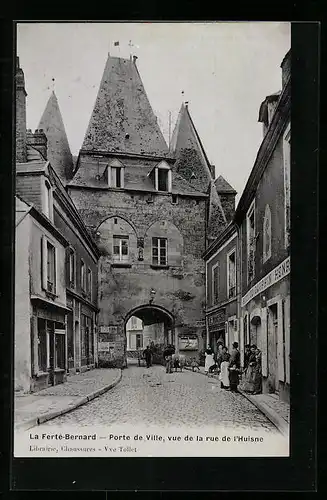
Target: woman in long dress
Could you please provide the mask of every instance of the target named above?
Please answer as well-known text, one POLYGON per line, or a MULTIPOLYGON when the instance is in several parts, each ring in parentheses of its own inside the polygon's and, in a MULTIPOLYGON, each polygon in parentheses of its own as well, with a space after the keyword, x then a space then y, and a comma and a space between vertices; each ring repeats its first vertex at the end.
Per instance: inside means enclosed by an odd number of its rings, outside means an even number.
POLYGON ((261 361, 262 355, 260 350, 256 347, 255 350, 255 363, 253 367, 253 387, 254 389, 253 394, 261 394, 262 392, 262 368, 261 361))
POLYGON ((230 388, 229 375, 229 366, 230 354, 227 352, 227 348, 224 346, 222 350, 221 360, 220 367, 220 372, 219 379, 221 383, 221 388, 228 389, 230 388))
POLYGON ((215 364, 214 359, 214 353, 210 346, 208 346, 206 351, 205 352, 205 374, 209 375, 208 374, 209 372, 209 368, 215 364))
POLYGON ((248 363, 246 371, 244 383, 241 385, 241 389, 245 392, 253 394, 257 394, 261 393, 262 380, 261 371, 261 352, 256 345, 252 345, 250 350, 250 354, 248 359, 248 363))

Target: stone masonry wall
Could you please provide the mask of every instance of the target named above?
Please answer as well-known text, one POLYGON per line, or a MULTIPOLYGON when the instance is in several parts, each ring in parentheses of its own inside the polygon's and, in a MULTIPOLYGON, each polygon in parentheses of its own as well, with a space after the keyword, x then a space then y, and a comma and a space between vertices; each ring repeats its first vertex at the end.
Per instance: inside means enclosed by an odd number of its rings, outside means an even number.
POLYGON ((205 249, 205 219, 206 201, 202 199, 197 200, 180 196, 177 205, 171 203, 171 195, 160 194, 153 197, 153 203, 147 203, 148 195, 144 193, 133 193, 120 190, 101 191, 75 188, 70 190, 70 194, 84 221, 93 231, 103 252, 99 265, 99 327, 113 327, 114 334, 103 336, 99 332, 99 341, 114 341, 114 354, 99 353, 99 361, 104 360, 109 365, 122 363, 126 344, 124 329, 124 321, 129 312, 136 307, 149 304, 150 291, 153 287, 157 292, 153 304, 164 308, 174 316, 176 329, 182 334, 184 328, 194 327, 198 333, 203 334, 194 324, 198 321, 203 320, 204 314, 203 310, 205 293, 205 270, 202 254, 205 249), (112 237, 108 232, 106 237, 104 228, 108 228, 106 221, 111 217, 117 217, 117 224, 122 226, 121 231, 127 231, 126 222, 130 229, 129 234, 134 236, 134 247, 128 267, 113 267, 110 251, 105 251, 106 239, 112 237), (152 267, 151 256, 149 249, 150 242, 147 243, 147 234, 153 226, 157 237, 160 232, 160 222, 164 223, 162 237, 171 236, 168 253, 168 266, 172 258, 174 265, 165 269, 152 267))

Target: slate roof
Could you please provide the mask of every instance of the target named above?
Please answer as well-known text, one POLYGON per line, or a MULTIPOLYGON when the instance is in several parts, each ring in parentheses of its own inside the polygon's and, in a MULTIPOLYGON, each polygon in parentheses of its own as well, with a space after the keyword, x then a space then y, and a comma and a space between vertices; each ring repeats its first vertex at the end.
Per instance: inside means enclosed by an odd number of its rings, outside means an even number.
POLYGON ((225 180, 223 176, 220 175, 215 181, 215 187, 216 185, 217 192, 222 194, 224 193, 237 194, 236 190, 225 180))
POLYGON ((92 151, 122 152, 147 155, 168 156, 168 149, 166 143, 148 99, 136 65, 132 60, 109 56, 108 57, 94 107, 82 147, 83 150, 92 151))
MULTIPOLYGON (((98 166, 94 161, 90 160, 89 162, 85 162, 80 166, 73 179, 66 185, 71 186, 88 187, 102 189, 108 189, 108 185, 105 173, 107 166, 102 164, 98 166)), ((154 164, 141 166, 131 165, 127 162, 123 162, 124 167, 124 189, 147 192, 157 192, 153 183, 149 176, 154 167, 154 164)), ((203 197, 207 197, 207 194, 195 188, 176 172, 172 169, 172 193, 177 194, 196 196, 203 197)))
POLYGON ((212 179, 210 165, 203 146, 195 127, 187 106, 183 103, 181 107, 173 133, 171 143, 171 151, 176 158, 175 170, 181 175, 193 186, 202 191, 206 192, 212 179))
POLYGON ((39 129, 43 129, 47 139, 47 157, 53 167, 63 183, 66 184, 67 180, 71 179, 73 174, 73 160, 64 125, 57 98, 54 92, 52 92, 38 126, 39 129))

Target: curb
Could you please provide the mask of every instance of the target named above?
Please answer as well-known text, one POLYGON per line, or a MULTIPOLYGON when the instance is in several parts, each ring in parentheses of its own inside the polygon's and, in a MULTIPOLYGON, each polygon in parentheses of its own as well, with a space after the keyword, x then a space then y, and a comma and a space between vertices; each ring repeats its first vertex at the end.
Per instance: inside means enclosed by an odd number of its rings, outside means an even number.
MULTIPOLYGON (((254 399, 249 395, 242 391, 243 390, 238 389, 239 393, 243 396, 256 407, 260 412, 264 414, 267 418, 278 430, 283 436, 288 437, 289 433, 289 427, 288 423, 273 410, 263 403, 254 399)), ((196 373, 203 375, 207 375, 200 371, 196 373)), ((185 367, 185 369, 192 371, 190 367, 185 367)), ((218 377, 211 377, 214 378, 218 377)))
POLYGON ((260 411, 265 415, 268 419, 279 431, 283 436, 288 437, 289 433, 289 427, 286 421, 264 403, 254 399, 249 395, 240 390, 238 391, 260 411))
POLYGON ((122 371, 120 368, 120 373, 112 383, 97 390, 93 392, 88 395, 83 397, 72 403, 68 404, 68 406, 60 410, 49 412, 39 417, 34 417, 27 421, 20 424, 15 425, 15 430, 27 430, 31 428, 53 419, 59 416, 67 413, 87 403, 108 391, 117 385, 120 381, 122 377, 122 371))

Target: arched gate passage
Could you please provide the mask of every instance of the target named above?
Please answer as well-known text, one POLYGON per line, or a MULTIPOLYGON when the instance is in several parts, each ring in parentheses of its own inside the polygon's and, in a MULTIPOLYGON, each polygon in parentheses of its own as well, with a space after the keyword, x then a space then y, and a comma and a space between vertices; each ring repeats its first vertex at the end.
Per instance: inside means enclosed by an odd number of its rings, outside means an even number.
POLYGON ((124 322, 124 329, 126 341, 126 364, 131 364, 136 363, 144 349, 149 345, 154 351, 153 362, 158 363, 162 362, 162 353, 164 346, 170 343, 175 344, 175 325, 174 316, 166 309, 158 305, 146 304, 132 309, 126 316, 124 322), (130 322, 134 318, 138 318, 142 323, 142 332, 138 329, 134 329, 130 322))

